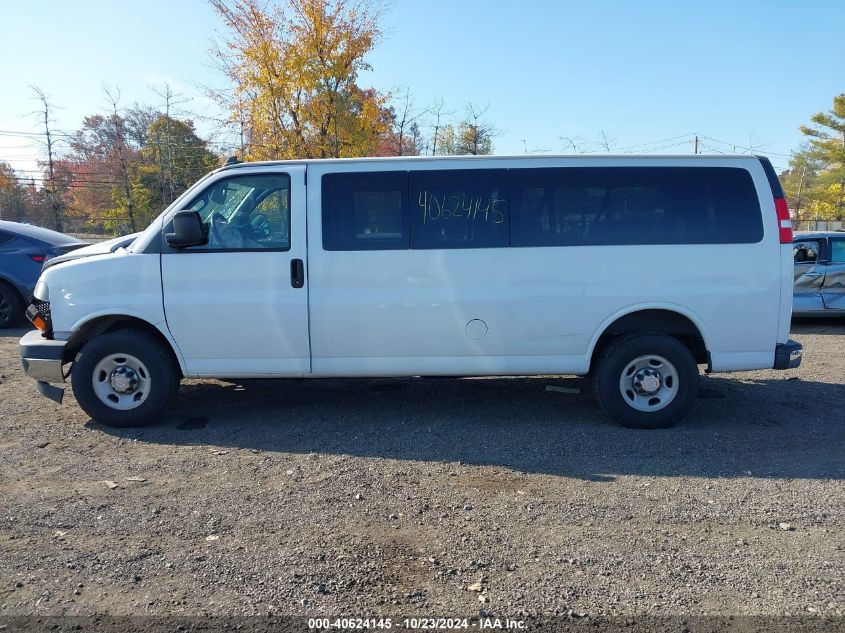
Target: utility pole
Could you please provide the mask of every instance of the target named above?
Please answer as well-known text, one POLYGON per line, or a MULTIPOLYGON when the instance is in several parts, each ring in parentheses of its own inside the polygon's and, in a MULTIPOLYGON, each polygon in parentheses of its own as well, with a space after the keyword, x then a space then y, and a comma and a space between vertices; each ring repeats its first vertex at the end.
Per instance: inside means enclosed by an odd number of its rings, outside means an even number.
POLYGON ((699 138, 697 134, 695 135, 694 144, 694 154, 698 154, 699 153, 698 148, 699 150, 699 138))

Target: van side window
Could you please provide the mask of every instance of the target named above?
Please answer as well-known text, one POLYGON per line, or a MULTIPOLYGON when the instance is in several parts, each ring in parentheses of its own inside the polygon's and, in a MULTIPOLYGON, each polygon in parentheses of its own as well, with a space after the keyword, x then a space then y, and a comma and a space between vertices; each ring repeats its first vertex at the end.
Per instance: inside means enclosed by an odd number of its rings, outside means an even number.
POLYGON ((507 188, 507 170, 463 169, 459 170, 410 171, 411 220, 411 249, 419 249, 507 247, 509 243, 509 200, 507 188))
POLYGON ((186 209, 197 211, 207 231, 208 241, 204 246, 191 247, 185 251, 251 250, 288 250, 290 246, 290 177, 286 174, 262 174, 237 176, 216 181, 194 198, 186 209))
POLYGON ((831 252, 830 262, 838 264, 841 263, 845 263, 845 239, 834 238, 830 240, 831 252))
POLYGON ((817 262, 819 255, 819 242, 814 240, 802 240, 793 243, 793 259, 796 264, 803 263, 813 263, 817 262))
POLYGON ((322 226, 323 248, 330 251, 365 250, 384 250, 407 249, 409 245, 408 214, 408 173, 403 171, 353 173, 326 174, 322 178, 322 226))
POLYGON ((734 168, 633 167, 629 168, 563 168, 510 170, 511 220, 511 246, 543 246, 752 243, 761 241, 763 234, 761 212, 754 183, 746 170, 734 168))

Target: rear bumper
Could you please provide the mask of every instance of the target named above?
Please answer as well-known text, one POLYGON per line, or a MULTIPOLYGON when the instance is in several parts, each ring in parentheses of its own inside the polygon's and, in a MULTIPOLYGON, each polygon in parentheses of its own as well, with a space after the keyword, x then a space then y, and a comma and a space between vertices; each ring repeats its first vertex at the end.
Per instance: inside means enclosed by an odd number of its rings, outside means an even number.
POLYGON ((775 359, 773 368, 777 370, 782 370, 795 368, 800 365, 803 354, 803 345, 791 339, 786 343, 777 345, 775 351, 775 359))
POLYGON ((63 367, 66 342, 44 339, 39 331, 29 331, 19 342, 21 361, 25 374, 36 380, 39 392, 54 401, 61 402, 63 393, 63 389, 48 383, 64 383, 63 367))

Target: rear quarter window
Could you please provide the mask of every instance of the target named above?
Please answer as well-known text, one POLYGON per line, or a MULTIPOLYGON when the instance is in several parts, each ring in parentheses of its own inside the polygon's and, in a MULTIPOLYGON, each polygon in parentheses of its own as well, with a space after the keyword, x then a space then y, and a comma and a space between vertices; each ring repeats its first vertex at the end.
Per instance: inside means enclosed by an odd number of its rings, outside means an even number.
POLYGON ((754 243, 762 240, 763 232, 760 205, 751 175, 742 168, 663 168, 634 167, 628 168, 510 169, 511 225, 511 246, 543 246, 754 243))

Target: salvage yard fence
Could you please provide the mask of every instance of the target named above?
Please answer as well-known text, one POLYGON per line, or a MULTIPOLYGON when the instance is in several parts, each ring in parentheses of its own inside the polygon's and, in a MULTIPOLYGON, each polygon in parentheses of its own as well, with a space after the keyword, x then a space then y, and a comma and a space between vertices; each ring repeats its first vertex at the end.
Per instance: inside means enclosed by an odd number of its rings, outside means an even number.
POLYGON ((793 220, 793 227, 795 231, 845 231, 845 221, 841 220, 793 220))

